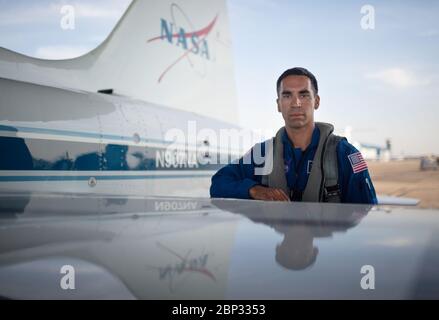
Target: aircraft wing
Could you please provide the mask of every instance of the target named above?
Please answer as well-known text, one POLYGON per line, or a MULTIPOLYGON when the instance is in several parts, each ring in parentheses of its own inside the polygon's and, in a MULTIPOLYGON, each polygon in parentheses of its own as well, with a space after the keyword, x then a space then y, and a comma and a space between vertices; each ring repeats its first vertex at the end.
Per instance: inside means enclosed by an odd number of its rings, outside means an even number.
POLYGON ((53 194, 10 194, 2 193, 0 199, 0 297, 16 299, 271 299, 321 298, 326 299, 390 299, 439 298, 439 211, 403 207, 336 204, 265 202, 261 201, 188 198, 162 198, 53 194))
POLYGON ((391 205, 410 206, 415 206, 419 204, 420 200, 415 198, 401 197, 382 195, 378 194, 377 196, 378 202, 379 204, 384 205, 391 205))

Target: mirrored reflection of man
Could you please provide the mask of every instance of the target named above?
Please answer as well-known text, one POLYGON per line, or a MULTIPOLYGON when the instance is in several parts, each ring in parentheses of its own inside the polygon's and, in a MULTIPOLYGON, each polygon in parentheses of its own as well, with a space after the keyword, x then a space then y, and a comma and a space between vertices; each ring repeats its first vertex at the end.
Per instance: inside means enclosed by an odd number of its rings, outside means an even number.
POLYGON ((323 207, 319 205, 311 203, 300 203, 296 205, 293 212, 287 204, 259 202, 250 205, 240 202, 233 202, 213 199, 212 204, 223 210, 244 215, 252 221, 256 223, 262 223, 272 228, 284 236, 282 242, 276 245, 275 252, 275 258, 277 263, 281 266, 289 270, 301 270, 309 268, 316 262, 319 250, 314 244, 314 239, 331 237, 336 232, 344 232, 351 228, 355 227, 367 214, 372 206, 346 205, 342 207, 338 206, 323 207))
POLYGON ((279 225, 274 225, 273 228, 284 235, 282 242, 277 245, 276 248, 275 258, 277 263, 283 267, 290 270, 301 270, 312 266, 316 260, 319 250, 314 244, 314 235, 311 228, 309 226, 301 225, 296 225, 284 227, 279 225))

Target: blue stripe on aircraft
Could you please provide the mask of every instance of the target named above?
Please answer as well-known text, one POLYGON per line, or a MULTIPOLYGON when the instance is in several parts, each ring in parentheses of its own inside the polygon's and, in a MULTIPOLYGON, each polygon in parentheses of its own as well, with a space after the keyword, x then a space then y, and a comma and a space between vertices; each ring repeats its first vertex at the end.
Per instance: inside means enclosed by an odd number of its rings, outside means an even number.
MULTIPOLYGON (((64 141, 43 140, 31 138, 11 137, 0 137, 0 170, 43 170, 74 171, 99 171, 132 170, 136 171, 143 170, 171 170, 175 169, 184 170, 218 170, 222 165, 214 161, 197 165, 193 163, 195 155, 186 153, 178 159, 176 155, 169 159, 165 156, 163 147, 130 146, 125 144, 104 144, 96 142, 64 141), (135 160, 130 164, 128 156, 135 160), (41 158, 49 154, 51 158, 41 158)), ((0 125, 0 130, 7 130, 13 132, 15 128, 0 125)), ((214 154, 216 161, 218 155, 214 154)))
MULTIPOLYGON (((54 129, 34 128, 18 126, 12 126, 0 125, 0 131, 15 132, 19 132, 17 131, 24 132, 33 133, 50 134, 68 136, 81 137, 86 138, 107 139, 125 141, 132 141, 135 139, 132 137, 128 137, 119 135, 105 134, 94 133, 86 132, 80 132, 54 129)), ((141 141, 146 142, 152 142, 169 144, 172 142, 167 142, 162 140, 156 139, 146 139, 142 138, 141 141)))
POLYGON ((81 176, 0 176, 0 182, 11 182, 34 181, 79 181, 88 180, 93 177, 98 181, 101 180, 124 180, 147 179, 160 179, 183 178, 202 178, 211 177, 211 174, 199 175, 194 175, 187 174, 183 175, 122 175, 124 176, 113 175, 97 176, 99 175, 81 176))

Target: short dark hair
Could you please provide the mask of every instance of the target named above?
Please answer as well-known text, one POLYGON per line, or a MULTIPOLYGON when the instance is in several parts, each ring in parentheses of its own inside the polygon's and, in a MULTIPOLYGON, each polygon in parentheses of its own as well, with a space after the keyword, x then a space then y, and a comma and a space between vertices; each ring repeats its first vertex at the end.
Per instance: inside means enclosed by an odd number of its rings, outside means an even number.
POLYGON ((313 74, 308 70, 304 68, 300 67, 294 67, 283 72, 278 79, 276 84, 277 94, 279 94, 280 85, 282 80, 288 76, 294 75, 299 76, 305 76, 309 78, 313 87, 315 95, 316 94, 318 93, 318 85, 317 80, 313 74))

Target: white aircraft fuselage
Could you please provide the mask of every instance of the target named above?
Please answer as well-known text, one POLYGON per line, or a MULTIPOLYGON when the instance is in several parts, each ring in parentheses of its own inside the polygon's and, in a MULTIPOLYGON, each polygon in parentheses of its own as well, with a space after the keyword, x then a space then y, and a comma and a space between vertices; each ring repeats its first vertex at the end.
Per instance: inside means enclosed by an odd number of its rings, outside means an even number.
POLYGON ((214 119, 188 112, 109 94, 87 92, 51 87, 0 78, 0 90, 7 94, 1 94, 0 99, 2 107, 0 111, 0 147, 2 154, 0 169, 1 191, 40 192, 61 192, 138 195, 208 196, 211 175, 220 167, 217 149, 213 152, 208 138, 197 136, 190 142, 186 135, 180 141, 171 131, 177 129, 186 134, 191 121, 198 129, 208 128, 217 132, 221 129, 238 127, 214 119))

